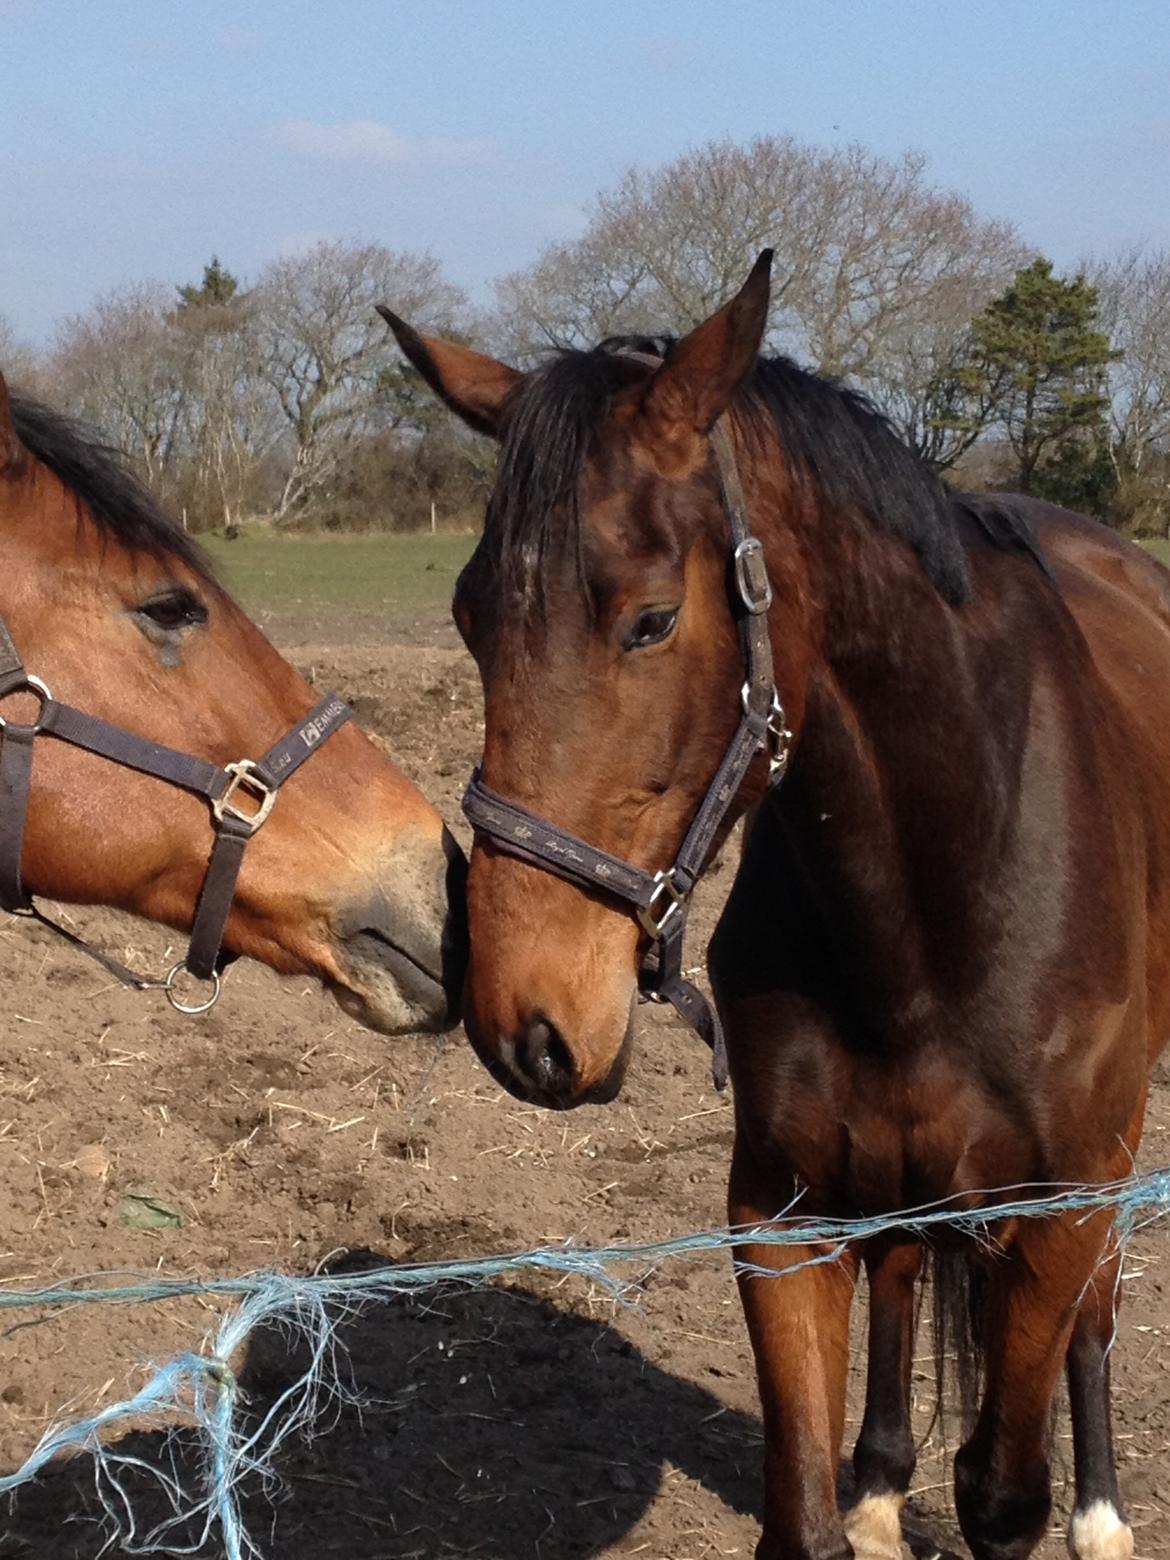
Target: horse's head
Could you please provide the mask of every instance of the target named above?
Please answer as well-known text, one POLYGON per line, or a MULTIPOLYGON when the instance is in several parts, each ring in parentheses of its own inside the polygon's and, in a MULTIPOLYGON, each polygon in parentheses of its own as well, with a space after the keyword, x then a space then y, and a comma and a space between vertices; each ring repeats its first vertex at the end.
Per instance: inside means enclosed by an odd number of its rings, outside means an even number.
MULTIPOLYGON (((304 715, 317 697, 217 584, 199 550, 161 515, 150 498, 110 455, 44 408, 9 401, 0 379, 0 611, 29 671, 44 680, 56 699, 166 745, 223 764, 259 755, 304 715)), ((385 1033, 444 1026, 453 1021, 465 963, 464 860, 432 806, 355 725, 347 724, 289 779, 269 818, 248 844, 224 944, 284 972, 312 974, 331 988, 346 1011, 385 1033)), ((37 738, 21 873, 29 891, 61 900, 109 904, 176 927, 190 926, 212 843, 208 805, 199 798, 49 737, 37 738)), ((23 720, 22 693, 6 701, 5 716, 23 720)))
MULTIPOLYGON (((659 360, 607 347, 563 356, 527 376, 457 346, 424 338, 387 313, 404 351, 443 399, 471 425, 501 438, 501 460, 483 539, 458 581, 455 619, 482 672, 486 726, 483 779, 488 787, 604 850, 653 872, 670 864, 739 722, 743 669, 728 596, 728 530, 708 435, 755 363, 768 311, 768 264, 764 256, 738 296, 659 360)), ((520 1096, 558 1107, 613 1098, 624 1077, 644 936, 630 910, 478 840, 471 857, 468 893, 471 951, 464 1017, 469 1036, 495 1076, 520 1096)))

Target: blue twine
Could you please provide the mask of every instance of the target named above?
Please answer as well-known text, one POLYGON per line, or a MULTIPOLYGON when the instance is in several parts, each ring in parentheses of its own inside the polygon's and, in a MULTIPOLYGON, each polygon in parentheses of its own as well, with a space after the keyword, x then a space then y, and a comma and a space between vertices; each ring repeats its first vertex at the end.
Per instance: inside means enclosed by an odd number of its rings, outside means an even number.
POLYGON ((40 1289, 0 1291, 0 1310, 105 1303, 146 1303, 194 1296, 236 1299, 240 1302, 205 1343, 205 1353, 183 1353, 162 1366, 136 1394, 76 1422, 51 1425, 20 1469, 0 1478, 0 1495, 29 1483, 58 1455, 84 1451, 93 1455, 98 1493, 106 1516, 127 1554, 194 1553, 219 1529, 227 1560, 264 1560, 242 1519, 238 1497, 242 1481, 254 1477, 270 1488, 276 1482, 275 1455, 291 1435, 312 1430, 327 1403, 354 1401, 338 1370, 336 1326, 363 1306, 446 1284, 483 1285, 492 1279, 540 1271, 588 1278, 620 1301, 629 1301, 662 1261, 744 1245, 806 1248, 805 1253, 783 1267, 736 1261, 737 1270, 770 1278, 838 1259, 850 1244, 895 1231, 927 1240, 938 1228, 963 1233, 994 1247, 994 1226, 1005 1220, 1113 1211, 1118 1243, 1170 1211, 1169 1167, 1107 1184, 1024 1186, 970 1193, 888 1215, 850 1219, 805 1218, 794 1213, 799 1197, 774 1220, 755 1226, 697 1232, 657 1241, 585 1247, 567 1243, 497 1256, 296 1277, 270 1271, 232 1278, 144 1280, 111 1285, 112 1274, 90 1275, 40 1289), (307 1342, 310 1362, 298 1378, 280 1393, 251 1433, 244 1432, 236 1413, 242 1395, 230 1363, 256 1327, 278 1324, 293 1341, 307 1342), (103 1433, 122 1422, 152 1417, 192 1424, 204 1447, 202 1490, 186 1489, 172 1460, 171 1472, 101 1441, 103 1433), (143 1534, 121 1476, 131 1468, 151 1477, 165 1496, 170 1514, 143 1534), (1015 1191, 1019 1198, 969 1206, 979 1196, 1005 1198, 1015 1191))

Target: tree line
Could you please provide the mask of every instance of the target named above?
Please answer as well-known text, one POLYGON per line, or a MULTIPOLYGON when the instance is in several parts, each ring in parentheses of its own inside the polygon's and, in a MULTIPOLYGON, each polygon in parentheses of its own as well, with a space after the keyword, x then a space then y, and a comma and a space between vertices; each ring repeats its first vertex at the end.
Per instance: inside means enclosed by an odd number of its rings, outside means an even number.
POLYGON ((265 515, 281 526, 411 529, 430 522, 474 523, 490 482, 493 451, 442 413, 399 357, 374 306, 383 301, 425 329, 473 340, 524 366, 551 349, 588 345, 611 335, 686 331, 731 295, 761 247, 776 249, 768 347, 863 390, 919 453, 961 484, 1012 488, 1070 504, 1138 534, 1170 534, 1170 255, 1135 251, 1090 261, 1063 277, 1010 226, 981 216, 966 199, 931 188, 920 156, 886 160, 857 147, 827 152, 782 136, 712 143, 655 170, 634 169, 593 199, 580 237, 547 247, 532 265, 496 282, 494 308, 476 311, 433 258, 369 244, 321 243, 304 254, 275 260, 246 284, 214 257, 197 283, 123 287, 61 324, 49 350, 31 354, 0 319, 0 365, 14 382, 94 423, 136 460, 150 484, 198 530, 265 515))

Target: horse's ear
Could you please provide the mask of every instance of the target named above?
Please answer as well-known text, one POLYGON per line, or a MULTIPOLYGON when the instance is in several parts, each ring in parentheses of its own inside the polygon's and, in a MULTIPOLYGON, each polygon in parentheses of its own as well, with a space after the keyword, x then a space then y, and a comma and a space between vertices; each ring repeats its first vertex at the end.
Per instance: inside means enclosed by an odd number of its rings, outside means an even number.
POLYGON ((705 435, 730 404, 733 395, 755 365, 767 324, 772 249, 763 250, 743 286, 732 300, 679 341, 662 368, 657 371, 646 389, 641 409, 652 436, 672 442, 679 434, 694 432, 705 435))
POLYGON ((402 351, 430 386, 450 408, 474 429, 494 437, 499 435, 502 407, 512 389, 523 376, 518 370, 457 344, 422 335, 382 304, 376 310, 391 328, 402 351))
POLYGON ((0 474, 17 473, 24 466, 25 452, 15 428, 7 385, 1 372, 0 374, 0 474))

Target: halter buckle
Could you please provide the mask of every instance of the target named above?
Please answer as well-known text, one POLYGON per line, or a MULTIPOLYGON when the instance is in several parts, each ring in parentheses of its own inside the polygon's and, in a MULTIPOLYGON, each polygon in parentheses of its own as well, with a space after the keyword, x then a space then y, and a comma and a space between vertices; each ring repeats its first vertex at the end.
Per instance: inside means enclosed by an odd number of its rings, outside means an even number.
POLYGON ((748 536, 737 544, 733 553, 733 565, 736 583, 741 602, 748 613, 754 616, 764 614, 769 610, 773 600, 773 594, 767 570, 763 547, 758 537, 748 536))
POLYGON ((790 756, 793 734, 787 725, 785 711, 777 693, 774 689, 767 724, 767 737, 769 768, 769 784, 777 784, 786 772, 790 756))
POLYGON ((3 699, 23 693, 30 693, 39 700, 39 707, 34 721, 30 723, 11 721, 0 714, 0 732, 4 731, 8 725, 27 725, 35 732, 41 730, 48 705, 54 700, 48 686, 39 678, 31 674, 27 674, 6 688, 2 696, 3 699))
POLYGON ((674 881, 674 868, 655 873, 654 884, 647 904, 637 908, 637 918, 641 926, 653 940, 660 941, 673 918, 682 912, 686 904, 687 895, 679 891, 674 881), (664 898, 666 903, 660 907, 660 902, 664 898))
MULTIPOLYGON (((769 784, 775 784, 782 778, 788 764, 793 736, 787 725, 786 715, 778 694, 773 686, 769 707, 760 744, 767 749, 769 765, 769 784)), ((750 683, 746 682, 741 687, 741 701, 744 714, 749 717, 753 715, 751 698, 752 690, 750 683)))
POLYGON ((230 780, 223 793, 211 803, 213 814, 220 824, 228 817, 249 827, 251 833, 255 833, 267 819, 276 801, 277 791, 262 778, 254 761, 245 759, 224 766, 230 780), (243 811, 233 800, 241 792, 256 804, 254 812, 243 811))

